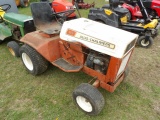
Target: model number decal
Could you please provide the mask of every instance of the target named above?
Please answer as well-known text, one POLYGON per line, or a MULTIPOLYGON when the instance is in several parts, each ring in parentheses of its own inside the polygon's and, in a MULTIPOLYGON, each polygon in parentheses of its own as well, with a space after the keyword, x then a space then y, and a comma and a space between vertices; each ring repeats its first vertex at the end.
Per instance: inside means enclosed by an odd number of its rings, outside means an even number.
POLYGON ((66 33, 66 34, 79 39, 89 42, 103 46, 108 48, 113 49, 115 48, 115 45, 102 40, 96 39, 98 38, 92 38, 94 37, 88 36, 86 35, 75 31, 70 29, 68 29, 66 33), (74 32, 74 36, 72 33, 72 35, 68 33, 71 33, 71 30, 73 34, 74 32))

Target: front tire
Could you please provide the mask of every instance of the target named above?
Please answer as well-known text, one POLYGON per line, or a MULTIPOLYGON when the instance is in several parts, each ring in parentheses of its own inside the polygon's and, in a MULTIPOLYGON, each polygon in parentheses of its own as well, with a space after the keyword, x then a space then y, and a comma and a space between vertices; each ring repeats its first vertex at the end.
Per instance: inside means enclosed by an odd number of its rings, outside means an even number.
POLYGON ((95 115, 99 114, 102 109, 104 106, 105 102, 103 97, 101 93, 93 86, 87 83, 83 83, 80 85, 74 90, 73 95, 73 99, 78 107, 84 112, 89 115, 95 115))
POLYGON ((22 46, 19 51, 20 53, 20 54, 22 61, 26 68, 31 74, 36 75, 43 73, 48 67, 48 61, 44 58, 34 49, 28 45, 27 46, 26 44, 22 46))
POLYGON ((7 46, 11 54, 15 57, 20 57, 19 50, 20 47, 18 43, 14 41, 11 41, 7 43, 7 46))
POLYGON ((153 39, 154 38, 150 37, 149 38, 146 42, 146 37, 144 36, 140 36, 137 41, 137 42, 140 47, 147 48, 151 47, 153 43, 153 39))

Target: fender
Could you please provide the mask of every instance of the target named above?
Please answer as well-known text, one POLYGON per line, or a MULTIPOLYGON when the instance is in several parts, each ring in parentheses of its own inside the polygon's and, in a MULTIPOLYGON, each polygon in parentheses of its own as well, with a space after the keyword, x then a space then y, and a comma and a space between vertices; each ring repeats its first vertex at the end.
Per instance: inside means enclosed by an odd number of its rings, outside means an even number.
POLYGON ((45 34, 39 31, 34 31, 36 32, 32 32, 27 34, 23 37, 22 38, 20 41, 26 44, 27 44, 33 48, 39 53, 47 60, 51 62, 52 62, 57 59, 60 58, 59 42, 61 40, 59 36, 59 35, 52 36, 48 37, 50 36, 44 36, 45 34))
POLYGON ((3 40, 8 37, 11 37, 12 35, 10 28, 8 28, 8 26, 6 24, 2 23, 0 23, 0 40, 3 40))

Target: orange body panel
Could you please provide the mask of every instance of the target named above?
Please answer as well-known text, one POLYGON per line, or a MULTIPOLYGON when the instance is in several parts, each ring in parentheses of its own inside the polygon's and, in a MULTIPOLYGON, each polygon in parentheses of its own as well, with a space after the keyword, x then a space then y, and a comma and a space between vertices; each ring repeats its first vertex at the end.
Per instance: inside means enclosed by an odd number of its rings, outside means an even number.
POLYGON ((114 83, 114 82, 116 78, 117 73, 119 69, 120 63, 121 65, 121 60, 117 58, 111 57, 110 61, 106 75, 105 82, 108 83, 106 82, 114 83))
POLYGON ((20 41, 25 43, 31 46, 32 47, 38 52, 45 58, 49 61, 51 62, 61 57, 60 54, 59 46, 59 42, 61 39, 60 40, 59 35, 52 37, 48 38, 50 37, 47 37, 40 35, 40 31, 34 31, 36 32, 32 32, 25 35, 20 41))
POLYGON ((99 72, 87 67, 88 66, 84 66, 82 70, 84 72, 93 77, 97 77, 95 78, 101 81, 105 81, 105 78, 106 76, 99 72))
POLYGON ((96 87, 100 87, 99 86, 109 91, 109 92, 113 92, 123 79, 124 77, 124 69, 127 65, 130 58, 130 56, 127 58, 124 65, 122 63, 123 60, 128 54, 133 52, 133 49, 126 54, 122 59, 116 58, 111 56, 109 61, 108 68, 106 74, 104 74, 100 72, 90 68, 85 65, 86 57, 87 56, 85 52, 84 54, 84 50, 87 50, 87 48, 81 44, 77 42, 68 42, 61 39, 60 39, 59 35, 49 36, 47 36, 39 31, 34 31, 36 32, 29 33, 24 36, 21 40, 21 42, 23 42, 29 45, 35 49, 37 51, 45 58, 53 64, 61 69, 66 72, 77 72, 81 70, 85 73, 95 78, 96 82, 95 81, 93 85, 96 87), (68 70, 63 68, 63 66, 58 66, 54 61, 58 60, 59 58, 63 59, 72 65, 77 66, 82 66, 78 69, 73 70, 75 69, 68 70), (123 66, 119 75, 117 75, 121 65, 123 66))
POLYGON ((121 76, 116 83, 117 84, 111 85, 110 85, 102 81, 100 81, 100 86, 110 92, 114 92, 114 91, 118 85, 122 82, 124 78, 124 74, 121 75, 121 76))
POLYGON ((80 66, 84 64, 84 54, 82 52, 82 48, 81 44, 68 42, 64 41, 61 40, 60 45, 60 51, 62 58, 63 58, 73 65, 75 65, 80 66))

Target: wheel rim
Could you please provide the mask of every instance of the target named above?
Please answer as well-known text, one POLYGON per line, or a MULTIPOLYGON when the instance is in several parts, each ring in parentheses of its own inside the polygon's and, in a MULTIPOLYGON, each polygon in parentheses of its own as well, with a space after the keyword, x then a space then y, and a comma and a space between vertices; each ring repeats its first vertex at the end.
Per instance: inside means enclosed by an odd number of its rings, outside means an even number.
POLYGON ((15 55, 15 53, 12 48, 9 47, 10 48, 8 48, 10 52, 14 57, 15 55))
POLYGON ((82 96, 77 96, 76 99, 77 104, 81 107, 80 108, 87 112, 91 112, 93 108, 92 107, 91 103, 85 98, 82 96))
POLYGON ((145 42, 147 41, 144 39, 141 41, 141 45, 146 47, 147 46, 149 45, 149 41, 145 42))
POLYGON ((22 59, 26 67, 31 71, 33 70, 33 64, 30 58, 26 53, 22 53, 22 59))

